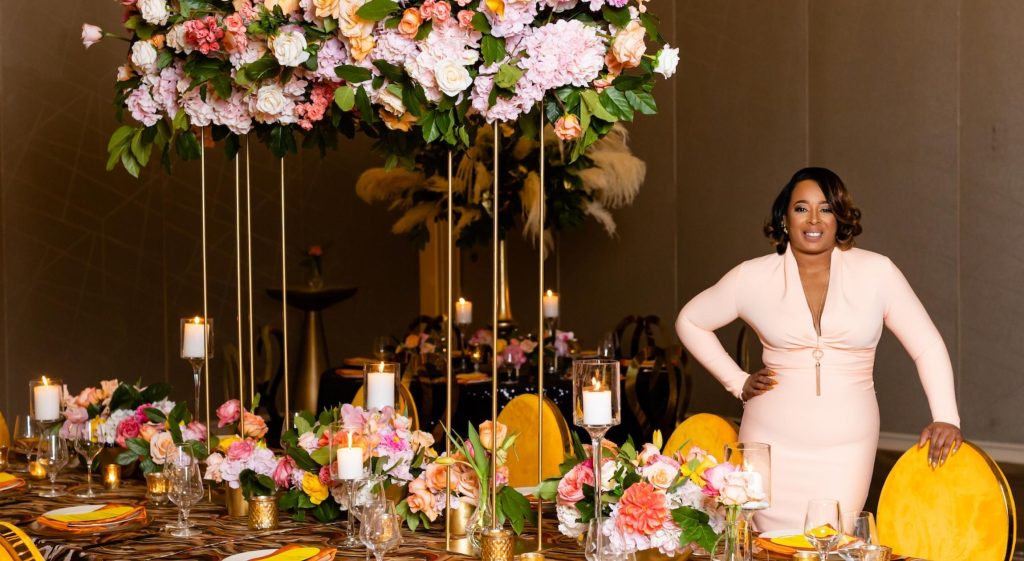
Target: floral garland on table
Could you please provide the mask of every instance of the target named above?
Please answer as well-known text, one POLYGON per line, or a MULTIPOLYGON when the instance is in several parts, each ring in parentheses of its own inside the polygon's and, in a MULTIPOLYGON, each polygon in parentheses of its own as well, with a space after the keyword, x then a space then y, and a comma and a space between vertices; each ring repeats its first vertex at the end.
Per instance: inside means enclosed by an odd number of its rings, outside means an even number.
POLYGON ((225 436, 221 435, 211 437, 211 450, 216 450, 206 459, 207 469, 204 478, 219 483, 226 483, 232 490, 244 487, 249 492, 256 476, 266 477, 261 482, 266 483, 273 474, 280 459, 266 445, 264 438, 268 430, 263 418, 253 412, 259 404, 258 394, 253 401, 252 411, 243 410, 238 399, 233 399, 222 404, 216 411, 219 429, 230 427, 233 432, 225 436))
POLYGON ((281 510, 293 511, 296 520, 304 520, 308 511, 320 521, 330 521, 339 517, 342 491, 341 483, 332 478, 334 460, 330 456, 330 443, 326 433, 331 423, 340 420, 349 428, 354 428, 353 443, 363 447, 370 464, 370 472, 384 478, 384 483, 404 486, 421 474, 425 459, 434 455, 432 448, 433 438, 429 433, 411 430, 412 419, 398 414, 391 408, 369 411, 347 404, 338 409, 325 410, 317 420, 308 412, 303 412, 295 418, 295 427, 281 436, 286 455, 280 459, 271 476, 279 489, 288 489, 279 500, 281 510))
POLYGON ((463 503, 471 505, 488 505, 490 488, 492 462, 495 462, 497 507, 496 515, 500 525, 507 521, 517 534, 521 533, 526 522, 532 519, 529 501, 516 490, 508 485, 509 476, 508 461, 518 435, 514 433, 510 434, 504 424, 484 421, 477 431, 470 423, 468 427, 468 439, 449 433, 448 437, 456 451, 450 456, 442 455, 424 466, 421 474, 409 484, 409 496, 396 506, 396 512, 405 518, 408 527, 414 531, 420 524, 427 528, 445 511, 447 501, 452 509, 458 509, 463 503), (451 466, 451 478, 448 487, 450 499, 446 499, 446 471, 451 466), (494 450, 493 442, 498 442, 498 447, 494 450))
POLYGON ((117 457, 117 463, 127 465, 139 460, 142 472, 147 474, 159 469, 168 454, 176 445, 187 444, 200 456, 205 456, 206 427, 198 421, 193 421, 185 402, 174 403, 166 398, 172 390, 169 384, 159 383, 144 387, 137 384, 120 383, 115 379, 102 381, 99 387, 87 387, 75 396, 65 391, 64 417, 65 421, 60 430, 62 438, 73 439, 79 436, 87 423, 92 423, 98 428, 99 441, 104 445, 128 448, 117 457))
MULTIPOLYGON (((335 147, 339 132, 352 137, 357 127, 378 140, 375 148, 388 157, 387 166, 412 165, 419 146, 438 141, 459 151, 470 148, 482 123, 520 121, 528 137, 539 105, 561 139, 574 141, 567 159, 574 161, 619 121, 632 121, 635 113, 654 114, 657 109, 652 93, 655 72, 670 77, 678 60, 678 50, 667 47, 644 0, 239 0, 226 3, 205 0, 121 0, 130 47, 127 61, 118 68, 115 103, 120 120, 127 109, 135 122, 115 130, 108 145, 108 170, 120 163, 133 176, 150 162, 154 146, 169 168, 172 151, 185 160, 198 158, 200 147, 193 127, 212 127, 212 140, 223 141, 230 156, 238 152, 238 137, 253 132, 279 157, 297 150, 296 131, 304 136, 303 146, 335 147), (653 55, 648 54, 648 42, 656 47, 653 55)), ((86 48, 110 34, 87 23, 81 32, 86 48)))
MULTIPOLYGON (((653 549, 670 556, 681 552, 688 547, 699 547, 712 552, 726 521, 726 515, 719 503, 721 485, 714 458, 695 446, 684 459, 679 454, 663 455, 657 445, 648 443, 638 452, 630 440, 609 457, 602 456, 602 532, 608 539, 607 544, 614 552, 631 553, 653 549)), ((575 456, 562 465, 562 477, 545 481, 541 487, 541 496, 548 500, 555 500, 560 532, 571 537, 578 537, 585 533, 589 522, 594 519, 594 494, 596 486, 592 457, 576 438, 574 444, 575 456)))

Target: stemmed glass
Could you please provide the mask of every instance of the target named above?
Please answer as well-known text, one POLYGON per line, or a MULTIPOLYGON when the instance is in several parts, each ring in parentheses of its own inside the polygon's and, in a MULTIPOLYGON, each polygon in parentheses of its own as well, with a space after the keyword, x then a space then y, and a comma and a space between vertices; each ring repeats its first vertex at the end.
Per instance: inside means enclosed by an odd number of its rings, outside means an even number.
POLYGON ((23 471, 28 471, 28 465, 31 461, 38 448, 39 440, 39 431, 34 421, 30 415, 19 415, 15 417, 14 426, 14 440, 11 449, 14 452, 25 456, 26 460, 26 466, 23 471))
POLYGON ((363 515, 360 526, 360 540, 374 556, 377 561, 382 561, 386 552, 399 544, 400 538, 401 520, 395 511, 395 507, 393 501, 385 501, 373 508, 364 508, 363 515))
POLYGON ((839 548, 838 553, 847 561, 856 561, 862 558, 861 550, 864 545, 878 545, 879 543, 874 515, 867 511, 854 513, 843 513, 843 527, 844 533, 858 539, 847 547, 839 548))
POLYGON ((204 491, 199 463, 187 450, 179 446, 176 452, 171 454, 175 457, 167 459, 164 470, 168 477, 168 495, 172 502, 180 508, 180 519, 179 528, 171 530, 171 535, 177 537, 191 537, 200 534, 188 520, 190 510, 203 496, 204 491))
POLYGON ((59 473, 69 462, 69 452, 66 444, 57 431, 52 430, 40 436, 37 454, 37 460, 45 469, 50 482, 50 488, 40 493, 40 496, 52 498, 67 495, 66 491, 56 488, 56 479, 59 473))
POLYGON ((808 502, 804 525, 804 535, 812 545, 814 545, 818 553, 820 561, 826 561, 829 554, 841 539, 843 534, 838 500, 829 499, 813 499, 808 502))
POLYGON ((83 426, 79 428, 74 436, 74 448, 77 453, 81 455, 86 462, 87 470, 87 485, 85 489, 75 493, 75 497, 86 498, 92 498, 98 496, 94 489, 92 481, 92 468, 93 462, 103 448, 98 432, 99 424, 89 420, 83 426))

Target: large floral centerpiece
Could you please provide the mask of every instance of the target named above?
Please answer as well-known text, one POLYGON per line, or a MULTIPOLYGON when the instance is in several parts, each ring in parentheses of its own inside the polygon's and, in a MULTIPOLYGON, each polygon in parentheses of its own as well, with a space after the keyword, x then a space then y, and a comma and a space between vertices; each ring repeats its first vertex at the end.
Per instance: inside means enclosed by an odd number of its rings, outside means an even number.
MULTIPOLYGON (((231 156, 238 150, 240 136, 254 132, 278 157, 297 149, 296 132, 304 136, 303 145, 334 147, 339 132, 351 136, 357 128, 378 139, 376 148, 388 157, 387 166, 412 166, 420 145, 438 142, 462 152, 472 146, 484 122, 517 123, 527 138, 540 110, 562 138, 573 141, 566 158, 572 162, 618 122, 632 120, 636 112, 651 114, 657 110, 652 92, 655 71, 669 77, 676 67, 677 51, 666 46, 644 0, 254 0, 213 1, 121 0, 130 48, 117 72, 116 101, 119 118, 128 113, 133 120, 114 132, 108 145, 108 169, 120 164, 134 176, 153 159, 153 148, 168 167, 173 153, 183 158, 198 158, 200 148, 195 127, 211 127, 210 140, 223 141, 231 156)), ((83 26, 83 41, 88 47, 108 34, 94 26, 83 26)))
POLYGON ((577 440, 574 444, 575 455, 562 466, 563 476, 542 483, 541 497, 555 501, 560 531, 567 536, 578 537, 587 531, 588 523, 595 518, 594 494, 600 488, 602 504, 602 523, 600 530, 607 538, 607 546, 614 552, 627 554, 647 550, 656 550, 665 555, 675 555, 690 547, 699 547, 707 551, 712 551, 725 524, 725 515, 706 478, 715 464, 714 458, 694 446, 685 458, 678 454, 664 455, 656 445, 647 443, 638 452, 630 440, 609 457, 602 454, 602 483, 595 482, 592 456, 577 440))
POLYGON ((211 453, 206 460, 207 466, 204 478, 219 483, 224 483, 233 490, 249 486, 242 483, 252 483, 257 476, 263 476, 262 482, 269 483, 280 459, 268 448, 264 439, 268 429, 263 418, 255 414, 259 399, 258 394, 252 403, 252 410, 244 410, 237 399, 229 400, 217 408, 218 429, 228 429, 227 434, 213 435, 210 443, 211 453))
POLYGON ((99 387, 87 387, 75 396, 65 391, 66 398, 64 411, 65 421, 61 428, 61 436, 72 440, 80 434, 86 423, 95 424, 101 444, 123 449, 116 459, 117 463, 127 465, 139 460, 142 471, 147 474, 160 468, 168 454, 176 445, 187 444, 199 455, 205 455, 206 426, 192 418, 185 402, 176 403, 167 399, 172 389, 169 384, 161 383, 149 385, 122 383, 115 379, 102 381, 99 387))
MULTIPOLYGON (((420 474, 425 458, 433 455, 433 438, 430 434, 412 429, 412 419, 396 413, 391 407, 369 411, 347 404, 340 408, 326 410, 316 419, 306 411, 296 416, 294 428, 284 434, 282 440, 286 454, 275 467, 272 477, 279 489, 287 489, 278 502, 281 509, 294 512, 296 520, 304 520, 308 512, 321 521, 335 520, 340 514, 343 490, 340 482, 331 476, 338 471, 332 467, 329 425, 340 420, 353 437, 353 445, 363 447, 370 473, 381 478, 385 484, 405 486, 420 474)), ((334 444, 348 445, 339 441, 334 444)))
POLYGON ((453 455, 442 455, 424 466, 422 473, 408 485, 409 495, 396 508, 396 512, 405 518, 409 528, 414 530, 420 525, 427 527, 449 508, 458 510, 463 504, 477 507, 469 522, 470 540, 474 539, 474 530, 489 526, 496 515, 499 525, 508 522, 517 534, 522 532, 525 524, 532 516, 528 500, 508 484, 509 476, 508 462, 518 435, 510 432, 504 424, 484 421, 478 429, 469 424, 466 439, 450 432, 448 436, 454 448, 453 455), (491 511, 490 498, 492 469, 495 473, 496 511, 491 511))

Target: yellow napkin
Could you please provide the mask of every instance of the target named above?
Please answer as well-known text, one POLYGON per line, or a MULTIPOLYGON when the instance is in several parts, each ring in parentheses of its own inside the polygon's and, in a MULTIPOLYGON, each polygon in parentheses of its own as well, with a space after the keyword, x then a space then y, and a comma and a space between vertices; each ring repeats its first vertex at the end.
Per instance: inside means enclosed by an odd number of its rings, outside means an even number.
POLYGON ((119 505, 106 507, 90 512, 74 514, 61 514, 47 515, 47 518, 60 522, 92 522, 105 520, 119 517, 131 511, 136 507, 119 505))
POLYGON ((322 549, 318 547, 302 546, 293 544, 283 547, 266 556, 255 559, 252 561, 308 561, 312 560, 323 561, 327 561, 334 558, 336 550, 332 548, 322 549))

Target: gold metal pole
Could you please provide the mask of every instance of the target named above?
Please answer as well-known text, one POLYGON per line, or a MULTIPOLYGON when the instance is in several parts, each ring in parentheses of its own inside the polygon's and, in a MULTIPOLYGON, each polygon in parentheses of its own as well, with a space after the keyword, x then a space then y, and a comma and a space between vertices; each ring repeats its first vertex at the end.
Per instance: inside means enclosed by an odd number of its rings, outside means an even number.
MULTIPOLYGON (((544 348, 544 331, 545 327, 544 308, 545 275, 544 266, 545 198, 546 194, 545 173, 546 162, 545 157, 544 129, 545 125, 543 102, 539 109, 540 117, 539 138, 540 176, 539 203, 540 225, 538 235, 539 298, 538 321, 540 335, 538 361, 538 437, 537 441, 538 457, 538 490, 536 494, 538 502, 537 535, 537 551, 541 551, 543 547, 543 502, 540 497, 539 486, 543 481, 544 453, 543 449, 544 419, 544 348)), ((554 332, 551 332, 554 344, 554 332)))
POLYGON ((254 338, 253 300, 252 249, 252 239, 251 216, 252 205, 251 200, 251 186, 250 163, 248 135, 244 137, 245 152, 246 200, 246 208, 247 250, 248 272, 247 276, 248 284, 248 323, 249 345, 249 383, 250 391, 255 393, 254 372, 255 365, 254 356, 255 343, 254 338))
MULTIPOLYGON (((240 408, 246 409, 244 378, 244 368, 245 362, 243 356, 244 345, 242 327, 243 310, 242 305, 242 278, 241 255, 241 178, 241 174, 239 157, 236 153, 235 162, 235 181, 236 241, 236 298, 238 313, 236 318, 238 343, 238 375, 240 408)), ((239 422, 239 429, 241 434, 245 435, 244 415, 240 415, 239 422)))
MULTIPOLYGON (((205 397, 205 417, 207 432, 207 443, 209 443, 211 434, 210 429, 209 358, 209 331, 208 298, 207 257, 206 212, 206 171, 205 148, 205 128, 201 128, 200 141, 201 181, 201 217, 202 225, 201 229, 203 292, 204 342, 204 355, 203 359, 204 381, 206 390, 205 397)), ((194 415, 199 418, 199 411, 194 415)))
POLYGON ((283 334, 282 354, 284 369, 284 407, 285 411, 284 426, 285 431, 290 430, 291 415, 290 411, 289 392, 288 334, 287 309, 287 291, 286 258, 287 249, 286 244, 285 169, 285 162, 283 156, 280 161, 281 220, 282 268, 282 312, 283 334))
MULTIPOLYGON (((453 296, 452 292, 453 282, 453 260, 452 256, 454 244, 453 239, 453 158, 452 151, 449 149, 447 161, 447 193, 448 197, 447 222, 447 242, 448 246, 447 265, 447 350, 445 425, 446 430, 451 430, 452 416, 451 390, 453 381, 453 358, 452 353, 453 341, 452 332, 453 310, 453 296)), ((451 521, 452 517, 451 504, 451 465, 446 468, 446 483, 445 504, 446 520, 446 549, 451 549, 451 521)), ((451 457, 451 443, 449 438, 445 438, 445 448, 446 456, 451 457)))
POLYGON ((492 201, 492 215, 493 295, 492 323, 494 348, 492 354, 492 416, 492 453, 490 482, 491 490, 491 502, 492 528, 498 529, 498 518, 496 510, 497 502, 496 496, 497 488, 496 480, 497 464, 497 456, 496 451, 499 445, 496 441, 498 408, 498 354, 497 350, 498 332, 499 276, 499 215, 500 211, 499 200, 499 152, 500 138, 499 124, 496 119, 493 125, 493 175, 494 179, 492 201))

